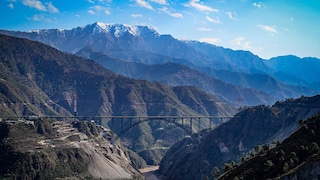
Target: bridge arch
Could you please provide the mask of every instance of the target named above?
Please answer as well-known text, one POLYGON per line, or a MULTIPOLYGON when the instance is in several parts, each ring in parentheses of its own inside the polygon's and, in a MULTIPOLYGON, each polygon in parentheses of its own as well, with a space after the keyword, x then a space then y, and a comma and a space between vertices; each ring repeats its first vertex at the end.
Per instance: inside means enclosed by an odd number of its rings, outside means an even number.
POLYGON ((158 121, 165 121, 169 123, 171 123, 185 131, 187 134, 191 135, 193 134, 192 129, 192 125, 191 127, 186 124, 186 122, 183 122, 187 119, 182 120, 182 122, 183 123, 179 122, 179 119, 161 118, 143 118, 140 120, 132 123, 131 122, 129 126, 122 129, 120 127, 120 133, 117 134, 118 137, 120 137, 131 129, 140 124, 145 122, 158 121))

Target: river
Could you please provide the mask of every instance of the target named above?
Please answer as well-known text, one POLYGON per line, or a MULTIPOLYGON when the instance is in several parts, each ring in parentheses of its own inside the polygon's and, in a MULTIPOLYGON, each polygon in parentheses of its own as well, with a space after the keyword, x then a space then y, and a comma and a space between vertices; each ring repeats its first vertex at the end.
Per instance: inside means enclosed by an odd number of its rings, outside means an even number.
POLYGON ((141 169, 139 169, 140 172, 144 174, 145 178, 145 180, 161 180, 160 178, 156 176, 154 172, 159 169, 159 166, 148 166, 148 167, 141 169))

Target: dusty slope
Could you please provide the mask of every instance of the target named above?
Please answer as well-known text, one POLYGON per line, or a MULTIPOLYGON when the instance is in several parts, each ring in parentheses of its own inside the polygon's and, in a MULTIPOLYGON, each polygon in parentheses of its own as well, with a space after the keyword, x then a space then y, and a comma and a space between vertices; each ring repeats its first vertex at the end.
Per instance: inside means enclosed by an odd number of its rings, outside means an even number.
POLYGON ((1 131, 0 179, 3 177, 17 177, 20 179, 31 179, 38 178, 42 179, 63 178, 98 179, 142 179, 143 177, 141 173, 130 165, 131 163, 120 143, 114 139, 111 131, 102 127, 99 127, 92 123, 76 121, 72 122, 67 122, 43 120, 33 120, 34 125, 26 123, 28 121, 12 122, 7 121, 0 123, 1 131))
POLYGON ((102 178, 108 177, 108 179, 122 179, 120 178, 130 179, 133 177, 121 167, 110 160, 104 157, 104 155, 96 151, 95 147, 91 143, 85 142, 86 143, 81 143, 80 147, 90 156, 89 167, 88 165, 88 170, 92 176, 93 175, 96 178, 102 178))

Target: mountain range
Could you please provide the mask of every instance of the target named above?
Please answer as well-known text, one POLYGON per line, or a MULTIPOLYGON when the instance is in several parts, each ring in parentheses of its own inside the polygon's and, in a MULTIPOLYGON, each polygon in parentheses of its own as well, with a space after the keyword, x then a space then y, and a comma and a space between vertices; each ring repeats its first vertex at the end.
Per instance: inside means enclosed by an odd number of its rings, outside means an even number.
MULTIPOLYGON (((152 27, 115 24, 94 23, 89 25, 68 30, 54 29, 23 32, 0 30, 0 117, 27 116, 68 116, 74 118, 74 98, 77 99, 77 115, 86 117, 95 116, 236 116, 212 131, 207 130, 201 131, 207 124, 196 122, 193 131, 199 133, 191 136, 181 127, 162 121, 146 121, 133 127, 121 137, 123 143, 128 149, 131 161, 136 168, 143 167, 147 164, 160 164, 160 175, 174 179, 201 178, 210 174, 211 169, 233 159, 237 160, 255 146, 277 140, 282 141, 297 129, 297 122, 319 112, 319 95, 320 90, 319 69, 320 60, 316 58, 299 58, 291 55, 264 60, 248 51, 237 51, 195 41, 178 40, 169 35, 159 35, 152 27), (241 111, 237 113, 239 106, 241 111)), ((118 133, 120 129, 112 125, 113 121, 107 119, 104 126, 118 133)), ((117 123, 130 124, 129 118, 117 123)))
MULTIPOLYGON (((136 80, 116 74, 93 61, 62 52, 42 43, 8 36, 0 34, 0 56, 1 60, 0 85, 0 111, 2 117, 23 116, 73 116, 74 110, 73 96, 77 95, 77 115, 86 117, 95 116, 232 116, 236 111, 234 107, 227 102, 223 103, 215 97, 194 86, 179 86, 173 87, 157 82, 151 82, 143 80, 136 80)), ((122 137, 127 140, 125 145, 149 160, 148 164, 155 164, 159 163, 166 149, 178 140, 189 134, 177 126, 172 127, 170 123, 146 121, 132 128, 122 137), (166 133, 167 128, 177 136, 166 136, 158 133, 152 134, 151 132, 160 128, 166 133), (164 146, 163 148, 153 149, 154 146, 164 146), (132 134, 139 134, 139 138, 134 138, 132 134)), ((111 121, 107 121, 105 125, 111 127, 111 121)), ((122 123, 129 124, 129 118, 122 123)), ((194 127, 199 127, 196 121, 194 127)), ((118 132, 119 128, 112 131, 118 132)), ((201 128, 206 124, 200 124, 201 128)))
POLYGON ((171 85, 189 85, 196 86, 207 92, 236 105, 238 103, 236 99, 241 99, 244 105, 272 104, 277 101, 292 97, 296 98, 302 95, 310 96, 319 93, 320 89, 320 75, 318 70, 320 66, 320 60, 316 58, 300 58, 293 56, 276 57, 269 60, 262 59, 248 51, 236 51, 213 45, 196 41, 189 41, 176 39, 170 35, 161 35, 149 26, 134 26, 122 24, 106 24, 98 22, 92 24, 67 30, 57 29, 39 30, 27 32, 18 32, 1 30, 0 33, 18 37, 21 37, 42 42, 63 51, 78 55, 83 57, 92 59, 101 64, 105 67, 119 74, 133 78, 148 80, 159 81, 171 85), (166 72, 166 76, 159 76, 159 72, 166 72), (172 63, 170 66, 171 70, 168 70, 168 66, 163 65, 167 63, 172 63), (209 83, 201 83, 207 80, 209 83), (157 71, 153 71, 156 67, 157 71))

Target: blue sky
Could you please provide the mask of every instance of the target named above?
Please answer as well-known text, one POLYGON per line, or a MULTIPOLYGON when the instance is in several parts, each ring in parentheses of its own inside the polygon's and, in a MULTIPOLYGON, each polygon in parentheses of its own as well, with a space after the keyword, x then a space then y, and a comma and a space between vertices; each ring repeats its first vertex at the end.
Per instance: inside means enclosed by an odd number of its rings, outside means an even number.
POLYGON ((320 57, 320 0, 263 0, 257 1, 245 0, 135 0, 119 1, 121 0, 1 0, 0 5, 0 29, 26 31, 40 29, 58 28, 63 29, 69 29, 75 27, 82 26, 96 22, 113 23, 121 23, 133 25, 147 25, 152 27, 161 34, 170 34, 176 38, 181 39, 197 40, 237 50, 239 49, 248 50, 261 57, 266 59, 277 56, 292 54, 301 57, 320 57))

